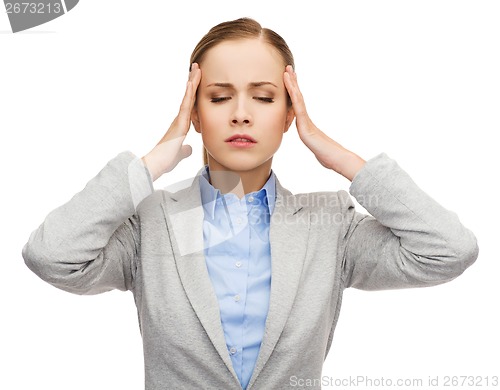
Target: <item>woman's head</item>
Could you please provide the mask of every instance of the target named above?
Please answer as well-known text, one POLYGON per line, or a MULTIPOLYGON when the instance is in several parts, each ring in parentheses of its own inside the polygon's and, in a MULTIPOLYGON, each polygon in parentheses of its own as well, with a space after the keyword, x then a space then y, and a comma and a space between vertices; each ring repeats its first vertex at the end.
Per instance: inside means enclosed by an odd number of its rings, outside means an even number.
POLYGON ((294 117, 289 97, 283 82, 283 75, 286 65, 294 65, 293 56, 285 41, 274 31, 264 28, 253 19, 243 18, 222 23, 214 27, 202 38, 193 51, 190 62, 199 64, 202 72, 202 77, 197 93, 197 100, 192 119, 196 131, 202 134, 204 145, 204 164, 210 162, 219 169, 242 170, 250 170, 254 166, 269 161, 280 145, 283 133, 287 131, 294 117), (258 141, 250 148, 237 148, 224 141, 233 134, 246 134, 258 141))
POLYGON ((232 40, 253 39, 260 39, 275 48, 283 60, 284 66, 291 65, 294 67, 294 58, 288 46, 283 38, 275 32, 267 28, 263 28, 257 21, 249 18, 242 18, 221 23, 213 27, 209 31, 198 43, 192 53, 189 64, 196 63, 200 64, 203 60, 204 56, 209 49, 220 43, 232 40))

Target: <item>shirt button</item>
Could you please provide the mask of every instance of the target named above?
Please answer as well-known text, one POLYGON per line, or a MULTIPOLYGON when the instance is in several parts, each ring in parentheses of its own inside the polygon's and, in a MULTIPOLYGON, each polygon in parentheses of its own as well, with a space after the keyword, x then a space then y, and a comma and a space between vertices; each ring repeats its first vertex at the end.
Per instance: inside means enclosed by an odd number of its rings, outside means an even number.
POLYGON ((239 295, 235 295, 234 298, 234 299, 237 303, 240 299, 240 296, 239 295))
POLYGON ((233 356, 237 351, 237 349, 235 347, 231 347, 230 350, 230 352, 233 356))
POLYGON ((242 263, 241 261, 238 261, 235 263, 236 267, 239 267, 237 268, 241 267, 242 263))
POLYGON ((249 196, 248 198, 248 202, 250 202, 250 203, 254 201, 254 197, 253 196, 249 196))

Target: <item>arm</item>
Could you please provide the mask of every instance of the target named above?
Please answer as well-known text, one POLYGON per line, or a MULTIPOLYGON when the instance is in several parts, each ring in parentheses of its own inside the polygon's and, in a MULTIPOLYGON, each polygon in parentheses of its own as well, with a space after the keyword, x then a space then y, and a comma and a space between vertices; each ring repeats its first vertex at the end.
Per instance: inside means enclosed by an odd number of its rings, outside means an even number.
POLYGON ((96 294, 113 289, 126 290, 132 288, 135 270, 135 262, 140 242, 139 222, 138 217, 134 214, 137 204, 153 190, 152 182, 148 171, 140 159, 130 152, 122 152, 107 163, 97 176, 90 180, 82 191, 73 196, 68 202, 49 213, 43 223, 30 236, 28 241, 23 248, 22 254, 27 266, 42 279, 61 289, 78 294, 96 294))
POLYGON ((475 236, 461 224, 456 214, 444 208, 419 188, 405 171, 399 167, 397 163, 383 153, 368 161, 365 165, 355 176, 350 187, 350 192, 356 199, 372 216, 368 216, 354 212, 354 206, 350 209, 351 221, 347 235, 343 266, 343 276, 346 287, 353 287, 366 290, 393 289, 397 288, 431 286, 449 281, 457 277, 478 258, 478 248, 475 236))
POLYGON ((408 175, 392 160, 383 153, 367 162, 329 137, 314 125, 307 113, 303 97, 298 87, 297 76, 291 66, 287 66, 284 75, 284 82, 291 99, 300 138, 323 166, 342 175, 352 182, 350 192, 372 216, 367 216, 356 212, 348 195, 344 192, 346 198, 341 200, 348 207, 345 211, 345 222, 348 226, 343 261, 343 278, 345 285, 370 290, 434 285, 448 281, 458 276, 475 261, 478 255, 478 248, 475 236, 462 225, 456 215, 441 206, 419 188, 408 175))
POLYGON ((113 159, 77 194, 70 201, 51 212, 37 230, 32 233, 27 243, 23 248, 22 254, 28 267, 44 280, 61 289, 78 294, 95 294, 114 289, 126 290, 133 289, 136 264, 140 242, 140 227, 139 218, 135 214, 137 206, 144 198, 154 191, 152 182, 163 174, 172 170, 182 159, 191 155, 191 146, 182 144, 190 126, 190 118, 195 100, 197 87, 201 78, 201 71, 197 64, 193 64, 186 87, 186 91, 178 114, 161 140, 146 156, 139 158, 130 152, 121 153, 113 159))

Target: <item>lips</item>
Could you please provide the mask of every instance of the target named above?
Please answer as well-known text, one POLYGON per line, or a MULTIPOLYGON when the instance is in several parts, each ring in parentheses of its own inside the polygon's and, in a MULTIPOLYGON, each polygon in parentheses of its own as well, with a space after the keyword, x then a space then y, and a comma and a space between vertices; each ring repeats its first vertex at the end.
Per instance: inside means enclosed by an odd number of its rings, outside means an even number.
POLYGON ((249 142, 254 143, 258 142, 255 139, 248 135, 244 134, 236 134, 226 139, 225 142, 237 141, 244 142, 249 142))

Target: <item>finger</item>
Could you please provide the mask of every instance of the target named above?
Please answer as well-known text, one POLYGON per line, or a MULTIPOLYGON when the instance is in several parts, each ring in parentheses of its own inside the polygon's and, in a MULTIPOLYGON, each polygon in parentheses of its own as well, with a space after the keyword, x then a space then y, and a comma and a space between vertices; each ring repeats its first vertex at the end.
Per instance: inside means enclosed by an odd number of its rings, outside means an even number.
POLYGON ((292 102, 295 111, 302 111, 306 112, 305 102, 302 94, 298 85, 297 76, 295 72, 291 66, 287 66, 287 73, 290 87, 289 91, 292 102))
POLYGON ((305 104, 303 96, 299 88, 296 74, 291 66, 287 66, 285 75, 284 76, 292 103, 292 108, 293 108, 296 120, 296 126, 301 138, 309 135, 313 135, 317 133, 319 129, 315 126, 309 117, 305 104))
POLYGON ((192 71, 190 75, 192 81, 196 91, 197 88, 201 80, 201 70, 198 63, 193 63, 192 67, 192 71))
POLYGON ((307 112, 303 96, 299 88, 296 74, 293 69, 290 65, 288 65, 284 74, 285 87, 286 87, 291 99, 293 108, 297 118, 302 117, 307 117, 307 112))
POLYGON ((198 64, 194 63, 192 66, 188 81, 186 85, 186 91, 181 104, 178 116, 179 124, 182 128, 182 132, 185 134, 188 130, 190 125, 191 112, 195 102, 196 98, 196 91, 198 86, 201 79, 201 71, 198 64))
POLYGON ((193 91, 192 98, 190 104, 189 111, 189 115, 191 115, 192 110, 196 101, 197 95, 197 90, 201 81, 202 72, 197 63, 193 63, 193 70, 191 73, 191 80, 193 91))

